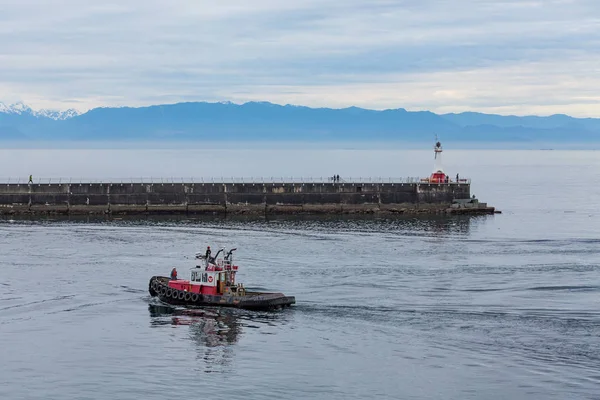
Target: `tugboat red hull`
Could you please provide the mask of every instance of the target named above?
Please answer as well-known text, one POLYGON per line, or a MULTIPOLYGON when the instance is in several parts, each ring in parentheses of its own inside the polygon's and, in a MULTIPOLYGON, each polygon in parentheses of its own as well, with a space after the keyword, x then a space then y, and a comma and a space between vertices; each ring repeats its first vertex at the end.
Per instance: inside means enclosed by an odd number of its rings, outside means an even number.
POLYGON ((244 295, 227 294, 223 295, 210 295, 190 292, 173 288, 168 285, 169 277, 155 276, 149 280, 149 292, 151 296, 157 297, 162 301, 169 304, 175 305, 203 307, 210 306, 233 307, 254 310, 270 310, 283 308, 295 304, 295 296, 286 296, 281 293, 271 293, 245 292, 244 295))

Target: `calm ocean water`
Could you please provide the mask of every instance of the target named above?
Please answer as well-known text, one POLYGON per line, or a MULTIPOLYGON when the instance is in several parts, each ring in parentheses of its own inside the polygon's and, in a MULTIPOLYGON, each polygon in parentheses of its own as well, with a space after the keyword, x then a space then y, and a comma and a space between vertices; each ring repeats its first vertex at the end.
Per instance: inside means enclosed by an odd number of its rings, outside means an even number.
MULTIPOLYGON (((472 193, 504 212, 499 215, 463 218, 344 219, 332 218, 220 219, 0 220, 0 399, 154 399, 199 397, 321 399, 595 399, 600 397, 600 209, 600 157, 593 151, 495 151, 446 149, 444 162, 449 174, 473 178, 472 193), (184 274, 195 252, 208 246, 238 247, 239 278, 247 287, 278 291, 297 296, 296 307, 273 313, 215 309, 189 310, 161 305, 147 294, 148 279, 155 274, 167 275, 174 265, 184 274)), ((0 175, 8 177, 60 178, 256 176, 424 176, 432 169, 432 151, 336 149, 232 150, 213 149, 117 150, 9 150, 0 151, 0 175)))

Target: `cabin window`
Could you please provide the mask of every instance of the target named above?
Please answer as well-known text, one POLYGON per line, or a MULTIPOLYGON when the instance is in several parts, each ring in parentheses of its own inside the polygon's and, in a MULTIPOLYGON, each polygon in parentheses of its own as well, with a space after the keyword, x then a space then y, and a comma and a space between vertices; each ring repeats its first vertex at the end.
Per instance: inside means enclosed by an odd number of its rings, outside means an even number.
POLYGON ((361 186, 357 186, 356 188, 356 192, 362 192, 362 187, 361 186))

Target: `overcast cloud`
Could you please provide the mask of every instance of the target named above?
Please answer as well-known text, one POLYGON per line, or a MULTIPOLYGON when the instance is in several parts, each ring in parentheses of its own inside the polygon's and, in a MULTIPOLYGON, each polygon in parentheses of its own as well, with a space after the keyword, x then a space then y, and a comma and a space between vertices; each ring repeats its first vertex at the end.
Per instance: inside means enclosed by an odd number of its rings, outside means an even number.
POLYGON ((75 108, 82 111, 99 106, 143 105, 189 101, 266 101, 328 107, 359 106, 377 109, 405 107, 410 110, 428 109, 437 112, 479 111, 522 115, 564 113, 576 116, 600 116, 600 2, 589 0, 508 1, 504 0, 369 0, 239 0, 207 1, 109 0, 99 1, 69 0, 0 0, 0 102, 22 101, 36 108, 75 108))

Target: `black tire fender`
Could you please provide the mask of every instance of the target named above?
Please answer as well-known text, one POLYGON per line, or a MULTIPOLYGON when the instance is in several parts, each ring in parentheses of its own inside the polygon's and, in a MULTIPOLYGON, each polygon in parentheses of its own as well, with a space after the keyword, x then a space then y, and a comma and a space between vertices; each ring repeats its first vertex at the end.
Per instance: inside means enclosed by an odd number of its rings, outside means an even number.
POLYGON ((153 297, 157 295, 157 294, 154 288, 153 281, 150 281, 148 290, 150 295, 151 296, 153 297))

